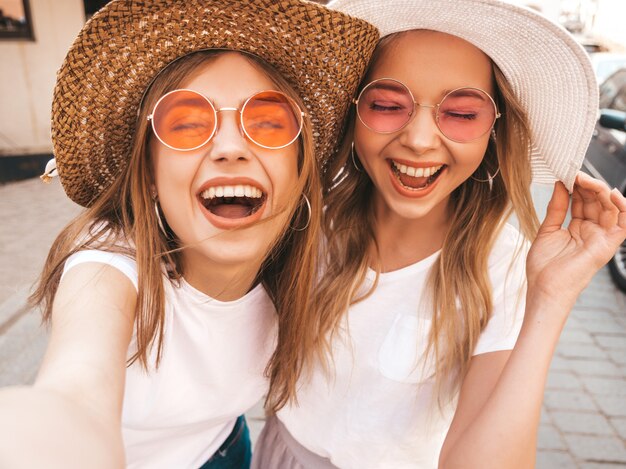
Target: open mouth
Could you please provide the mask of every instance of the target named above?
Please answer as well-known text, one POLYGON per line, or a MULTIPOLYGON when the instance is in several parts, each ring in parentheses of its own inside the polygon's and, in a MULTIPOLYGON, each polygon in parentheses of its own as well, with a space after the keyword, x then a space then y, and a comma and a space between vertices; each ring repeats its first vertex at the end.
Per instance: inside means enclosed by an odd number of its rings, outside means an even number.
POLYGON ((447 166, 443 164, 429 167, 417 167, 409 166, 389 160, 392 171, 401 186, 408 190, 419 191, 426 189, 434 183, 442 173, 447 166))
POLYGON ((264 204, 267 198, 266 194, 260 189, 251 185, 221 185, 208 188, 199 194, 199 198, 203 206, 211 213, 219 217, 234 220, 246 218, 255 214, 264 204))

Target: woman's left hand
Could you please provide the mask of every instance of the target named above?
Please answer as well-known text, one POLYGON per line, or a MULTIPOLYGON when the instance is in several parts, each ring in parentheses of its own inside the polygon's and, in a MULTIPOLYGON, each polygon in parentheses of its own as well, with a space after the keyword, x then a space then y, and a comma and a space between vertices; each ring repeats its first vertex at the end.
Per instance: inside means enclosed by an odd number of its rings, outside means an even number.
POLYGON ((571 213, 571 221, 566 228, 562 226, 565 220, 570 198, 566 189, 562 183, 556 183, 546 216, 533 243, 527 258, 527 271, 529 294, 546 294, 561 301, 567 301, 572 306, 579 294, 588 284, 595 273, 606 264, 626 237, 626 198, 616 189, 612 190, 603 182, 579 171, 576 179, 572 196, 571 213))

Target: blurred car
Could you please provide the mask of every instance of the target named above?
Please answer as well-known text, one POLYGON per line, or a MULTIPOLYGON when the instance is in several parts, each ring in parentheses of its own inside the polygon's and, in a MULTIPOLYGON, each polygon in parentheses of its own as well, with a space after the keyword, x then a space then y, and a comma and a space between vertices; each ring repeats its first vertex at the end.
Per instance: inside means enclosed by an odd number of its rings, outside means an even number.
POLYGON ((602 53, 609 51, 609 46, 600 39, 591 35, 584 34, 580 33, 572 34, 578 43, 579 42, 582 46, 589 54, 602 53))
MULTIPOLYGON (((583 165, 583 170, 594 177, 604 180, 609 186, 618 188, 622 194, 626 194, 626 68, 622 68, 606 79, 600 87, 600 117, 595 129, 583 165)), ((626 242, 624 242, 609 262, 608 267, 615 284, 622 290, 626 292, 626 242)))
POLYGON ((590 54, 590 57, 598 83, 601 84, 612 74, 619 69, 626 68, 626 53, 604 52, 597 52, 590 54))

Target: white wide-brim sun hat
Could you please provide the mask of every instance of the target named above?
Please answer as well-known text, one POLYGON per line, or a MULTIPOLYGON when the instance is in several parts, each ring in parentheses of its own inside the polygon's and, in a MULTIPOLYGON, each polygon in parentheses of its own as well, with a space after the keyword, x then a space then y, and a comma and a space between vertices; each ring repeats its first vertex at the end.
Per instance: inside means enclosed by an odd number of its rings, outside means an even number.
POLYGON ((531 162, 534 182, 551 183, 558 179, 571 191, 592 135, 598 112, 598 88, 590 60, 586 52, 565 29, 530 9, 495 0, 337 0, 332 0, 328 7, 365 20, 379 28, 382 37, 399 32, 414 29, 427 29, 446 33, 462 38, 485 52, 502 71, 528 115, 532 136, 531 162))

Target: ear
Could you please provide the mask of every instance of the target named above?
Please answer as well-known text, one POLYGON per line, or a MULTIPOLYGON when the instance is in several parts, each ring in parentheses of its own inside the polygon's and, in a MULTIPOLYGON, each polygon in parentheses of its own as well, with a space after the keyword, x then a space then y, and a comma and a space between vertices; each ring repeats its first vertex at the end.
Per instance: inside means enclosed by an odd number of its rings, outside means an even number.
POLYGON ((154 183, 151 183, 150 186, 150 193, 153 200, 155 200, 158 198, 158 194, 156 186, 154 183))

